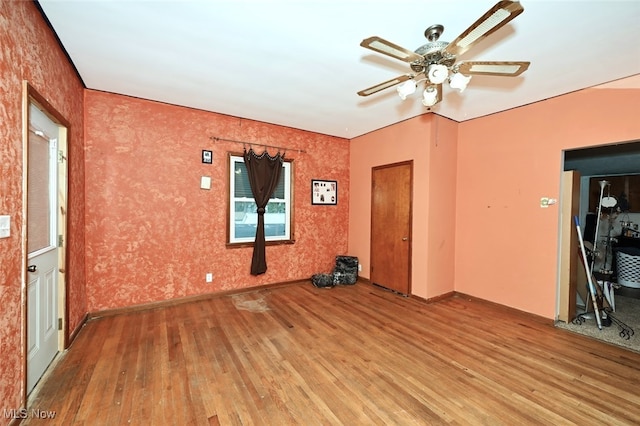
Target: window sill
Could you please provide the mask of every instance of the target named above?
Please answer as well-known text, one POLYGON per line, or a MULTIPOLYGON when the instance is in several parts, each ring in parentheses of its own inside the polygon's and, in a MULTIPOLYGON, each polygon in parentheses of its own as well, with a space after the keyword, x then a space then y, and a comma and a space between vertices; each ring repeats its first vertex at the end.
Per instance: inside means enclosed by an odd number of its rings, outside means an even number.
MULTIPOLYGON (((266 241, 265 244, 267 246, 290 245, 296 244, 294 238, 289 240, 266 241)), ((226 248, 229 249, 240 248, 253 247, 255 242, 242 242, 240 243, 226 243, 226 248)))

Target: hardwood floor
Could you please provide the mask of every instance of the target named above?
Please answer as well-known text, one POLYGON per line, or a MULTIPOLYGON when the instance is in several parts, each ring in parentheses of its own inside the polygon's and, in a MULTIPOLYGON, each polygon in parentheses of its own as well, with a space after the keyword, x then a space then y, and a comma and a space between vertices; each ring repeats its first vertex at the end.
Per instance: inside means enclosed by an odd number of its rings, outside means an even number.
MULTIPOLYGON (((28 409, 55 411, 55 419, 45 424, 76 425, 280 425, 291 424, 318 425, 389 425, 486 424, 491 425, 640 424, 640 354, 554 328, 551 322, 505 308, 459 296, 432 303, 402 297, 363 283, 329 289, 317 289, 306 283, 195 302, 170 307, 90 320, 39 387, 28 409)), ((40 420, 30 415, 22 424, 40 424, 40 420)))

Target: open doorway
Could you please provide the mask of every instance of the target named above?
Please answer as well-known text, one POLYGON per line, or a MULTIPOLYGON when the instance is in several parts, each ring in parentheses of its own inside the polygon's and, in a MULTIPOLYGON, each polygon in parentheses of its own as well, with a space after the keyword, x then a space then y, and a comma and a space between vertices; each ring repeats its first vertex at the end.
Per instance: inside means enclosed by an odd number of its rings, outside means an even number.
POLYGON ((32 391, 60 350, 64 349, 68 339, 66 299, 67 294, 66 275, 67 192, 68 182, 67 157, 67 134, 68 126, 59 114, 26 82, 23 114, 26 116, 24 134, 24 171, 23 185, 25 222, 23 234, 26 238, 23 244, 25 274, 24 285, 26 308, 24 318, 25 364, 25 397, 32 391))
MULTIPOLYGON (((630 283, 618 275, 623 269, 616 264, 620 251, 629 246, 640 246, 640 232, 633 232, 640 222, 640 140, 622 143, 565 151, 561 201, 561 236, 559 268, 558 307, 558 319, 566 323, 570 322, 591 309, 593 305, 588 288, 588 276, 580 257, 573 217, 578 217, 585 244, 589 266, 593 272, 590 276, 602 298, 605 309, 611 309, 612 318, 623 317, 624 312, 617 309, 623 306, 625 311, 640 310, 640 279, 630 283), (628 287, 629 283, 639 289, 628 287)), ((588 335, 625 346, 627 342, 620 342, 617 331, 622 329, 613 324, 614 342, 603 337, 607 334, 600 330, 588 335)), ((640 261, 635 267, 635 277, 640 277, 640 261)), ((582 331, 589 331, 589 326, 583 326, 582 331)), ((640 333, 640 327, 636 326, 636 333, 640 333)), ((631 318, 639 316, 632 313, 631 318)), ((580 327, 572 331, 580 331, 580 327)))

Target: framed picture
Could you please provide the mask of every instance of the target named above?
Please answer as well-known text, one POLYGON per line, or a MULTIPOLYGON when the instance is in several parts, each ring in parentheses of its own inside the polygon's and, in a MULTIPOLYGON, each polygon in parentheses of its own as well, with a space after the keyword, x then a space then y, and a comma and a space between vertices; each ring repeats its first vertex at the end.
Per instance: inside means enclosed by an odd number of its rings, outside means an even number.
POLYGON ((311 180, 311 199, 312 205, 336 205, 338 192, 337 191, 337 181, 331 180, 311 180))
POLYGON ((207 150, 202 150, 202 163, 207 164, 212 164, 213 159, 212 152, 213 151, 207 150))

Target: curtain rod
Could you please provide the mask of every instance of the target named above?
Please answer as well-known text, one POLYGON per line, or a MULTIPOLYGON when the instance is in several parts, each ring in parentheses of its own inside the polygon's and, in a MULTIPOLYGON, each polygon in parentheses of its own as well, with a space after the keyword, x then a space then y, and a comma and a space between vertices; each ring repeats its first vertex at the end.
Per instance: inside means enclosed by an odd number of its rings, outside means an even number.
POLYGON ((241 144, 246 145, 250 145, 262 146, 266 148, 273 148, 284 151, 290 150, 291 151, 295 151, 299 153, 306 153, 305 150, 296 149, 292 149, 284 147, 277 146, 260 143, 249 142, 230 139, 222 138, 214 136, 209 137, 214 141, 223 141, 241 144))

